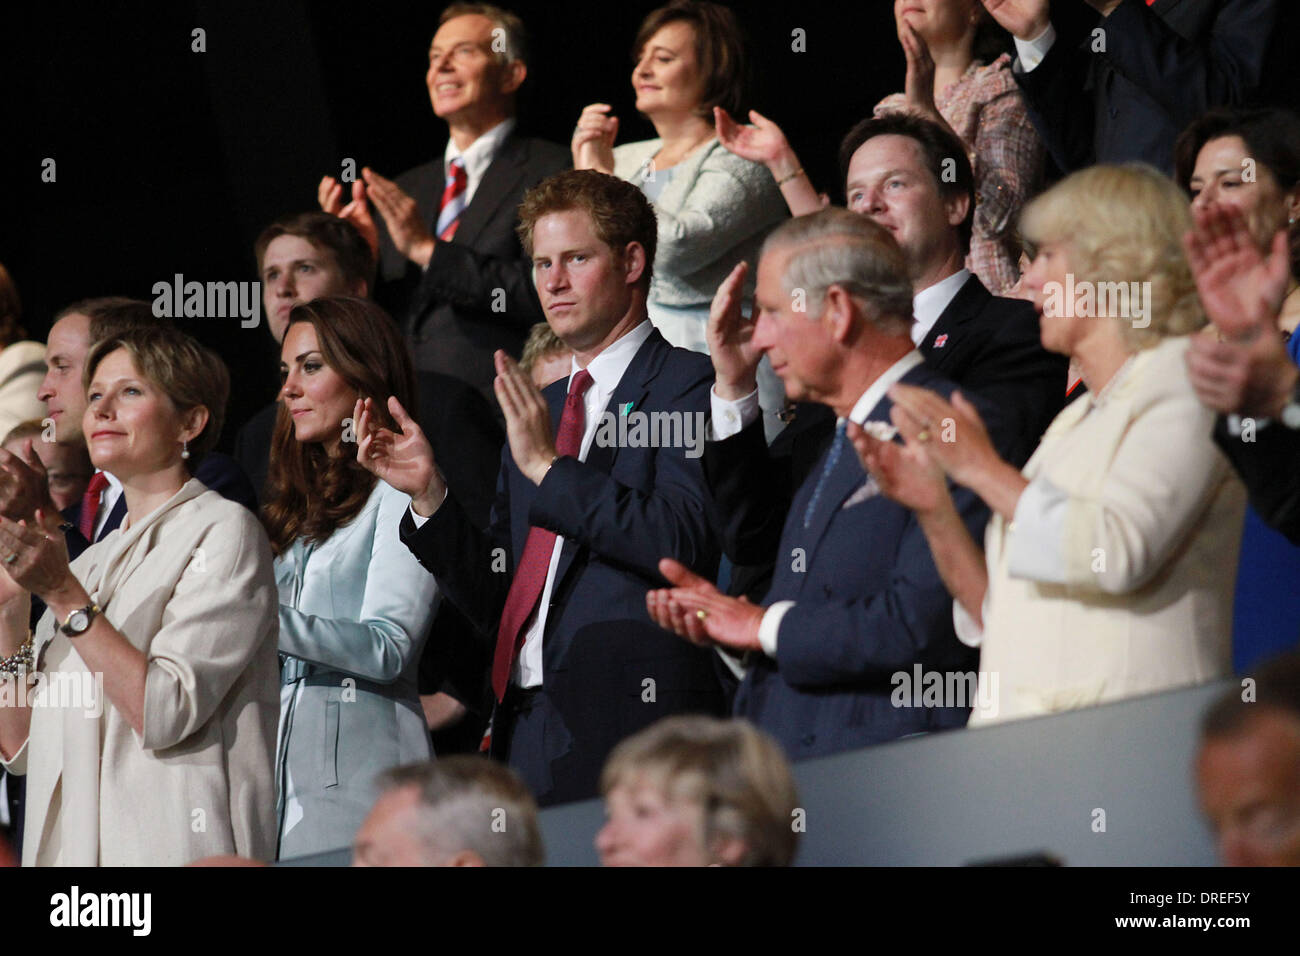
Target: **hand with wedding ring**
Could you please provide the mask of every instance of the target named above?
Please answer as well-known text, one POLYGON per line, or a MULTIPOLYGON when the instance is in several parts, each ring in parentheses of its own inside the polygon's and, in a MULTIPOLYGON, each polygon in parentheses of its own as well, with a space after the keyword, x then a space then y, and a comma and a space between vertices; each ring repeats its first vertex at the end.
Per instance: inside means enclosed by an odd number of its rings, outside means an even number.
POLYGON ((52 516, 43 509, 37 509, 35 522, 30 523, 25 519, 16 522, 0 515, 0 553, 4 571, 11 580, 26 590, 39 596, 51 607, 57 602, 50 598, 84 591, 70 569, 66 541, 57 524, 57 512, 52 516))
POLYGON ((679 562, 665 558, 659 562, 659 571, 674 587, 649 591, 646 598, 648 614, 655 623, 700 646, 718 646, 735 651, 762 650, 757 636, 765 609, 743 598, 733 598, 723 594, 708 580, 692 572, 679 562))
POLYGON ((991 466, 1003 464, 975 407, 958 391, 953 392, 951 402, 931 390, 899 383, 890 388, 889 397, 896 403, 890 417, 907 441, 925 446, 929 459, 936 463, 957 483, 968 486, 982 473, 991 466))

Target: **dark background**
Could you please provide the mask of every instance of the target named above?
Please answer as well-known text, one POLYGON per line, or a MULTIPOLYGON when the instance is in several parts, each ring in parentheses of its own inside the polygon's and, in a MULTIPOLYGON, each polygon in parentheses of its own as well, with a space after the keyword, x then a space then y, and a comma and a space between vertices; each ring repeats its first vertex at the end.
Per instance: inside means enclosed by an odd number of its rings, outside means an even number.
MULTIPOLYGON (((277 216, 316 208, 315 188, 322 174, 338 175, 344 156, 391 176, 438 154, 446 128, 433 116, 424 82, 428 50, 443 3, 363 2, 169 0, 164 2, 9 5, 0 33, 0 163, 0 256, 20 288, 29 335, 43 340, 54 312, 80 297, 121 294, 153 300, 152 285, 181 272, 187 281, 255 280, 252 240, 277 216), (57 162, 57 182, 41 182, 41 162, 48 156, 57 162), (191 52, 191 29, 206 29, 206 53, 191 52)), ((840 201, 834 158, 839 137, 884 95, 902 87, 905 63, 893 28, 893 0, 752 2, 732 2, 748 35, 753 77, 748 103, 783 125, 817 186, 840 201), (792 52, 792 30, 806 30, 806 52, 792 52)), ((605 3, 588 0, 505 0, 524 20, 532 35, 531 69, 520 120, 522 131, 565 143, 584 104, 609 101, 622 120, 621 143, 654 135, 651 126, 632 109, 630 49, 638 23, 655 2, 605 3)), ((181 324, 227 358, 234 385, 225 436, 274 394, 276 357, 264 324, 248 330, 233 317, 181 324)), ((1056 5, 1088 16, 1082 0, 1056 5)))

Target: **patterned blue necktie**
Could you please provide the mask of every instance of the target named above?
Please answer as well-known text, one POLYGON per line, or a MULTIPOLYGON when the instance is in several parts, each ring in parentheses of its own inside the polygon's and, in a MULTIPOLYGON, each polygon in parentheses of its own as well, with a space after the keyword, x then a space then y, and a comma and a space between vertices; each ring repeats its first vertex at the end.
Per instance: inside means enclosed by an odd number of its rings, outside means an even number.
POLYGON ((830 477, 847 443, 847 419, 837 425, 835 438, 828 452, 824 466, 805 511, 803 519, 803 526, 805 530, 809 529, 813 515, 830 477))

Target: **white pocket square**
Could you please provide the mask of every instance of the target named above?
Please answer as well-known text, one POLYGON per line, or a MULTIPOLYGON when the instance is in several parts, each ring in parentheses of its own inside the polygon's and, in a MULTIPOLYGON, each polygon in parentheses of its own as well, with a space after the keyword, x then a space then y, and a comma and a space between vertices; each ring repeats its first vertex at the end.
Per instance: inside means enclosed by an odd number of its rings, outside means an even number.
POLYGON ((841 506, 841 510, 854 506, 881 494, 880 488, 874 476, 868 476, 865 482, 848 497, 841 506))

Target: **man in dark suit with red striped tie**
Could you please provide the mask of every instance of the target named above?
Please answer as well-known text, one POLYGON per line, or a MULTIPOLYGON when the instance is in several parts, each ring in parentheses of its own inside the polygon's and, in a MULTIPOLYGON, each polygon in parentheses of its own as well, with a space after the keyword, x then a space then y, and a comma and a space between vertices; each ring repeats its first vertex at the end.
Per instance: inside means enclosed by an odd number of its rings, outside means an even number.
POLYGON ((400 531, 407 545, 493 649, 492 682, 496 700, 491 749, 517 770, 543 805, 594 796, 603 762, 618 741, 666 715, 684 712, 720 713, 725 705, 709 651, 686 644, 649 622, 645 594, 662 583, 656 561, 667 552, 707 577, 715 574, 718 556, 699 459, 713 373, 708 357, 669 346, 648 320, 646 302, 657 235, 654 211, 636 186, 594 171, 570 171, 545 181, 529 193, 520 209, 521 235, 533 263, 536 286, 550 325, 575 355, 571 375, 538 392, 508 355, 497 353, 495 390, 506 417, 508 446, 503 452, 491 525, 486 533, 475 527, 440 477, 428 442, 400 408, 391 408, 403 435, 371 427, 369 411, 358 413, 359 461, 413 499, 400 531), (644 428, 651 421, 679 423, 669 432, 644 428))
POLYGON ((321 181, 321 208, 348 218, 378 247, 379 275, 373 297, 404 325, 418 370, 457 376, 492 398, 493 353, 500 348, 517 357, 532 325, 544 318, 530 279, 530 268, 515 234, 516 210, 527 189, 571 164, 569 151, 553 143, 515 135, 516 94, 527 75, 524 27, 518 16, 490 5, 457 3, 444 10, 430 48, 426 81, 434 113, 448 124, 449 138, 442 159, 421 165, 390 181, 367 167, 352 188, 353 201, 344 207, 342 187, 330 176, 321 181), (379 213, 378 222, 371 218, 367 198, 379 213))

